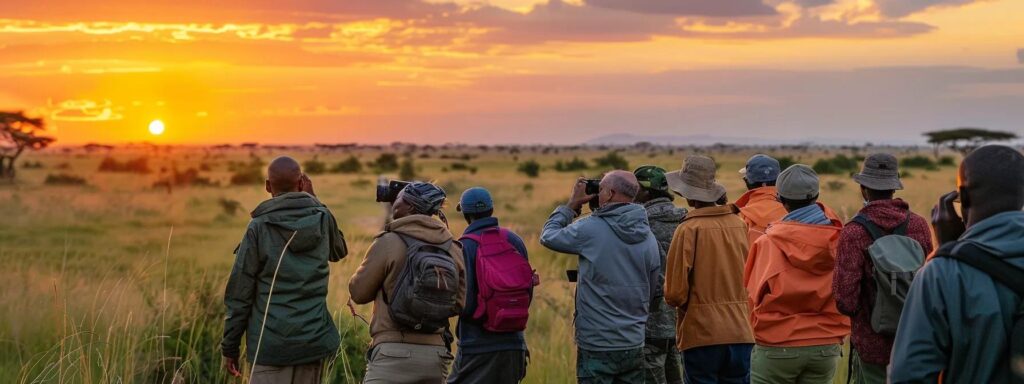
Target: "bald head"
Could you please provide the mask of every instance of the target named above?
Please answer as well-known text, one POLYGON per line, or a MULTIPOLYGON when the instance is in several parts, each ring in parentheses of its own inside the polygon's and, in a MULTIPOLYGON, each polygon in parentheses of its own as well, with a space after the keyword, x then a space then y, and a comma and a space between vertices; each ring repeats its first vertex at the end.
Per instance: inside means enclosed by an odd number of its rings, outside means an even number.
POLYGON ((638 193, 640 188, 639 184, 634 174, 631 172, 620 170, 616 170, 608 173, 604 176, 601 182, 602 189, 607 189, 616 193, 611 197, 609 201, 602 200, 603 203, 628 202, 632 202, 638 193))
POLYGON ((958 183, 963 210, 968 225, 978 222, 998 213, 1021 210, 1024 205, 1024 156, 1014 148, 1001 145, 987 145, 977 149, 966 156, 960 166, 958 183))
POLYGON ((287 156, 283 156, 274 159, 268 167, 268 171, 267 188, 270 193, 275 196, 285 193, 299 191, 302 174, 300 164, 295 160, 287 156))

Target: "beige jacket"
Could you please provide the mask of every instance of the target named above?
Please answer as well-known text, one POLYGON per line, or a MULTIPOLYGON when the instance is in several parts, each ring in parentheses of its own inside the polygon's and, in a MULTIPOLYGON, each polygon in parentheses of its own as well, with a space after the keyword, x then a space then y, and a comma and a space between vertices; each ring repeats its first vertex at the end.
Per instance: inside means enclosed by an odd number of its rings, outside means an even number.
POLYGON ((677 308, 677 346, 680 351, 703 346, 754 342, 748 315, 747 293, 743 283, 743 272, 748 250, 747 228, 734 205, 692 209, 676 230, 668 252, 665 283, 665 299, 668 304, 677 308))
POLYGON ((424 215, 413 215, 398 219, 389 224, 370 246, 361 264, 349 281, 349 289, 352 300, 358 304, 374 303, 373 313, 370 325, 371 340, 371 348, 381 343, 395 342, 428 345, 445 345, 441 334, 426 334, 402 330, 392 319, 382 294, 383 289, 391 293, 406 261, 406 245, 397 232, 429 243, 438 244, 452 240, 453 244, 450 250, 460 275, 458 303, 459 312, 464 305, 466 288, 465 271, 461 244, 454 240, 448 228, 440 221, 424 215))

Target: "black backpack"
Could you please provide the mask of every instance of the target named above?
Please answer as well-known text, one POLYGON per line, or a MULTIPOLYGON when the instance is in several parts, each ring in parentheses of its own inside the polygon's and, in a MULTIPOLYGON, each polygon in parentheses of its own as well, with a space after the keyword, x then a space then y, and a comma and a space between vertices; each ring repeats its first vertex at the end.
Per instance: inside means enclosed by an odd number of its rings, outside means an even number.
POLYGON ((449 252, 453 242, 450 240, 442 244, 430 244, 398 233, 407 246, 406 260, 397 280, 390 301, 385 291, 384 299, 393 320, 399 325, 415 332, 433 334, 447 328, 449 319, 459 314, 457 303, 460 284, 460 275, 454 259, 449 252))
POLYGON ((975 268, 987 274, 995 281, 1011 289, 1023 300, 1015 316, 1011 331, 1010 346, 1010 364, 1013 376, 1011 382, 1015 384, 1024 384, 1024 309, 1024 270, 971 243, 960 242, 941 247, 935 256, 951 258, 975 268))

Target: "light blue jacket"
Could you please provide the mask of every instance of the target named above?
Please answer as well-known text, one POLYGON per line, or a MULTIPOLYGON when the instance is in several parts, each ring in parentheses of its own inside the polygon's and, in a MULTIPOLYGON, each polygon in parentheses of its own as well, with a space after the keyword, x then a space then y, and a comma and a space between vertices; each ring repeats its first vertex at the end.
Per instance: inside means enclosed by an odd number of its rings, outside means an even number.
MULTIPOLYGON (((1011 377, 1008 342, 1014 315, 1021 306, 1021 297, 979 270, 949 258, 934 258, 916 276, 909 292, 895 340, 890 369, 891 383, 935 383, 941 371, 946 383, 1008 383, 1011 377)), ((998 214, 975 224, 964 233, 959 240, 973 243, 998 255, 1014 265, 1024 268, 1024 212, 1016 211, 998 214)))
POLYGON ((619 203, 603 207, 590 216, 574 222, 575 213, 566 206, 560 206, 550 216, 543 229, 540 240, 544 246, 557 252, 579 255, 579 279, 577 288, 575 321, 577 346, 587 351, 609 351, 641 348, 645 341, 645 326, 649 313, 650 303, 659 283, 660 255, 657 241, 649 226, 646 211, 642 205, 619 203))

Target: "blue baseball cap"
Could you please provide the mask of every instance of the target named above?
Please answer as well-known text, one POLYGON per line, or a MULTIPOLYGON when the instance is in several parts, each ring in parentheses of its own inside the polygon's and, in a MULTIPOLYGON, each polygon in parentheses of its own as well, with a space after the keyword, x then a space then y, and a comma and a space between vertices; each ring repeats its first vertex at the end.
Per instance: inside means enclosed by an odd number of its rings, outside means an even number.
POLYGON ((781 169, 779 161, 769 156, 761 154, 758 154, 751 157, 747 162, 745 168, 741 169, 739 173, 743 174, 747 181, 751 183, 763 183, 776 181, 781 171, 781 169))
POLYGON ((491 195, 485 188, 479 187, 474 187, 466 190, 462 195, 457 210, 464 213, 480 213, 493 209, 493 201, 491 195))

